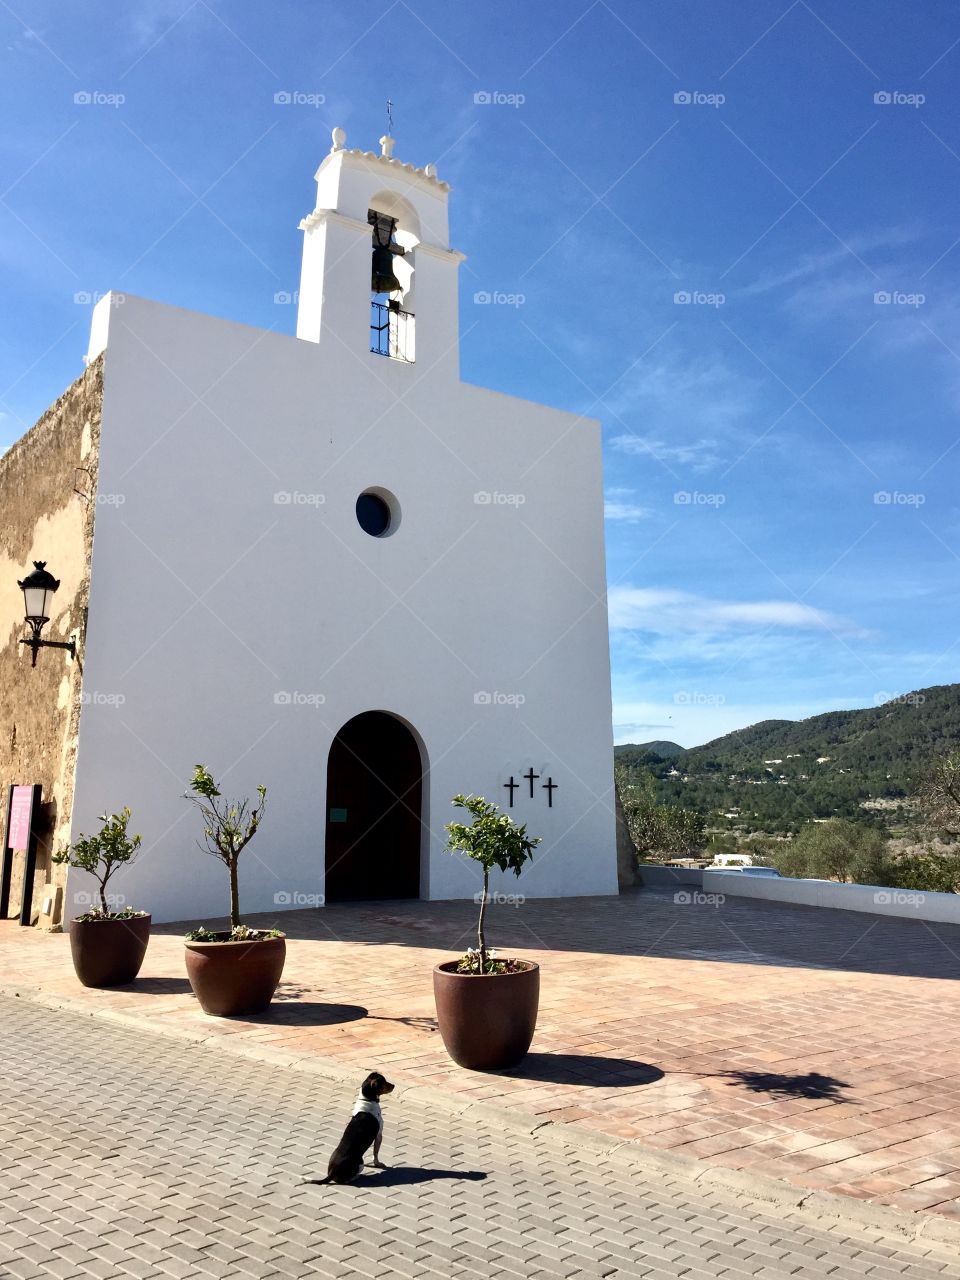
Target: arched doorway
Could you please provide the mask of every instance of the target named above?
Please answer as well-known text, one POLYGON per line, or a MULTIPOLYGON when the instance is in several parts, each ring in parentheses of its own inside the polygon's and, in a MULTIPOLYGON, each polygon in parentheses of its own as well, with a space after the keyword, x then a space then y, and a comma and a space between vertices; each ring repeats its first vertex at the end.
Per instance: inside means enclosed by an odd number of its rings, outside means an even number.
POLYGON ((333 742, 328 756, 325 855, 325 900, 331 902, 363 899, 416 898, 420 893, 421 808, 423 784, 423 767, 419 745, 409 728, 397 718, 382 711, 368 711, 353 718, 342 727, 333 742))

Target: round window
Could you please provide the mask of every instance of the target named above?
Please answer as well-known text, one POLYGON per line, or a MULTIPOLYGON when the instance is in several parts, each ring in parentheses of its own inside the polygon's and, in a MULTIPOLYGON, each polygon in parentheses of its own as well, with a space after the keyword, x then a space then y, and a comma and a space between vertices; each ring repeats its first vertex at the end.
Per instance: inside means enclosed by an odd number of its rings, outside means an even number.
POLYGON ((382 490, 367 490, 359 496, 356 503, 356 512, 358 523, 367 534, 374 537, 382 537, 391 532, 397 523, 395 502, 391 501, 391 496, 382 490))

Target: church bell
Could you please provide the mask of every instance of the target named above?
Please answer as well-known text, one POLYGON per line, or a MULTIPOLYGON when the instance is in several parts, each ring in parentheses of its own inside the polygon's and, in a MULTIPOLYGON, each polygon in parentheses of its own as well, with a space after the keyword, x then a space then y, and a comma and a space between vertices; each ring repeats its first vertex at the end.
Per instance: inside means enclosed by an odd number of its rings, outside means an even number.
POLYGON ((368 215, 368 220, 373 226, 372 272, 371 287, 373 293, 390 293, 403 289, 394 272, 393 263, 394 256, 404 252, 400 246, 392 242, 397 220, 371 210, 368 215))
POLYGON ((378 246, 373 248, 372 261, 372 275, 371 288, 374 293, 391 293, 402 288, 393 271, 393 253, 390 248, 378 246))

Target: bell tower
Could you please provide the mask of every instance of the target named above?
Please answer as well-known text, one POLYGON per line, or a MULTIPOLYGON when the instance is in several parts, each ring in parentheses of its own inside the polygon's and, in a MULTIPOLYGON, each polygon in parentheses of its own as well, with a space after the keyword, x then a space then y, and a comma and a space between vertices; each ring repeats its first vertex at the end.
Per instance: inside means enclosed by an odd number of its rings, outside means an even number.
POLYGON ((317 207, 298 224, 305 233, 298 309, 297 338, 327 345, 339 359, 341 347, 362 358, 381 359, 376 372, 417 364, 456 379, 459 375, 458 346, 458 266, 465 256, 449 247, 447 205, 449 186, 438 179, 435 165, 416 168, 393 157, 394 139, 386 134, 380 140, 381 154, 346 148, 346 133, 339 127, 332 131, 332 147, 317 171, 317 207))

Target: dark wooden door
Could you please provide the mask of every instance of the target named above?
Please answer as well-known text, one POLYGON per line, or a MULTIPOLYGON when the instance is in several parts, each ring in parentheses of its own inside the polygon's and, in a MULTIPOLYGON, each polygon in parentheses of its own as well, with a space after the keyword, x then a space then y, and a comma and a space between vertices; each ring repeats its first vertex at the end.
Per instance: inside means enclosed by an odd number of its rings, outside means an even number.
POLYGON ((342 727, 331 747, 328 762, 325 860, 326 878, 325 898, 329 902, 367 899, 419 897, 421 829, 422 764, 418 744, 404 724, 386 713, 373 711, 360 714, 342 727))

